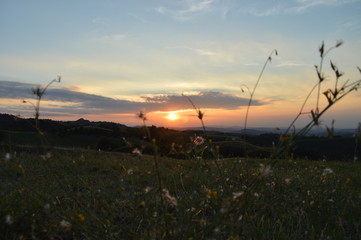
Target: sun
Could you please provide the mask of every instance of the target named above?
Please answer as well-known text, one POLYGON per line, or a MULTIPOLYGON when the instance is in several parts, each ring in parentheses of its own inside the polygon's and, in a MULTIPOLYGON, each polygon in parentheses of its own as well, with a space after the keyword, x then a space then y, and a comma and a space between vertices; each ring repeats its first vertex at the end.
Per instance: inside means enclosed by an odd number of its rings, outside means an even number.
POLYGON ((173 121, 177 120, 179 117, 176 113, 170 112, 172 113, 169 113, 166 117, 168 120, 173 121))

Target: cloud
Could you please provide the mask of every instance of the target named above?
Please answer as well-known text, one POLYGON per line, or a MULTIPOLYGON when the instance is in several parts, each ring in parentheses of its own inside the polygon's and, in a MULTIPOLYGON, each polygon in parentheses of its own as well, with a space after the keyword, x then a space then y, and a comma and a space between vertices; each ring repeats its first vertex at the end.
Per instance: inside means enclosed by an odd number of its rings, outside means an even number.
POLYGON ((192 51, 198 54, 198 55, 207 56, 212 56, 217 55, 217 53, 213 51, 206 49, 195 48, 184 46, 177 46, 175 47, 167 47, 167 49, 184 49, 192 51))
POLYGON ((310 64, 300 63, 293 61, 284 61, 276 65, 274 66, 276 67, 299 67, 310 66, 310 64))
POLYGON ((286 12, 296 12, 298 13, 306 10, 312 7, 321 6, 319 5, 330 6, 338 6, 354 2, 359 0, 296 0, 297 4, 297 6, 286 9, 286 12))
POLYGON ((278 15, 282 12, 282 10, 280 6, 276 6, 268 9, 264 9, 260 10, 255 8, 249 8, 244 11, 253 15, 259 17, 273 16, 278 15))
POLYGON ((266 3, 263 1, 255 2, 248 6, 241 8, 240 12, 250 14, 254 16, 261 17, 275 16, 278 15, 287 14, 300 13, 305 11, 313 7, 322 6, 338 6, 343 5, 354 2, 358 1, 360 0, 296 0, 292 1, 285 1, 277 2, 277 5, 269 5, 272 3, 271 1, 266 3))
POLYGON ((181 2, 182 7, 181 8, 181 9, 174 10, 166 7, 160 6, 162 7, 157 7, 155 10, 159 13, 170 16, 175 19, 181 21, 186 21, 191 19, 200 14, 206 13, 207 12, 211 12, 213 9, 212 4, 216 1, 214 0, 185 0, 181 2))
POLYGON ((109 35, 103 36, 97 39, 97 41, 98 41, 105 44, 121 41, 127 37, 128 37, 127 35, 123 34, 112 34, 114 35, 109 35))
MULTIPOLYGON (((187 95, 194 103, 197 107, 202 108, 225 109, 231 110, 232 109, 236 109, 242 106, 246 106, 248 103, 248 99, 239 97, 235 95, 208 91, 210 92, 200 92, 195 94, 191 94, 187 95)), ((169 109, 177 110, 193 108, 186 97, 178 95, 162 95, 160 96, 153 96, 149 97, 145 96, 142 97, 146 103, 154 103, 159 104, 159 108, 164 111, 171 110, 169 109)), ((265 103, 256 100, 253 105, 261 105, 265 103)))
MULTIPOLYGON (((135 113, 141 110, 148 112, 161 111, 172 111, 192 108, 191 104, 184 96, 178 95, 169 95, 141 96, 140 101, 132 101, 112 98, 86 93, 80 92, 76 89, 60 87, 52 85, 44 95, 42 104, 41 111, 48 114, 58 115, 60 114, 64 115, 81 114, 85 115, 90 114, 108 114, 135 113)), ((9 112, 25 113, 29 113, 29 105, 20 103, 21 98, 30 101, 35 101, 30 89, 37 85, 25 83, 4 81, 0 81, 0 97, 2 100, 0 106, 0 111, 9 112), (19 104, 14 103, 14 100, 20 100, 15 102, 19 104), (4 100, 8 100, 7 104, 4 100)), ((237 109, 248 104, 248 99, 229 94, 208 91, 190 94, 188 95, 197 106, 202 109, 237 109)), ((262 105, 268 103, 254 99, 253 105, 262 105)))

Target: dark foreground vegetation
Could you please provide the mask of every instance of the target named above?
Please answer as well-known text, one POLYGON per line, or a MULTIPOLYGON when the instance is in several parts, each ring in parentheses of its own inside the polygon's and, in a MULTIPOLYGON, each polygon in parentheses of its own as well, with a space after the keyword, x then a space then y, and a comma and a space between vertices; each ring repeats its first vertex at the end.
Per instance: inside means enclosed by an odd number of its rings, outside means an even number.
POLYGON ((52 150, 42 152, 24 151, 15 153, 1 151, 0 168, 0 231, 2 239, 361 239, 361 220, 360 216, 361 202, 361 165, 357 162, 331 162, 296 160, 279 160, 274 167, 267 165, 267 160, 232 158, 216 160, 158 158, 158 169, 154 168, 154 156, 134 156, 122 153, 110 153, 87 150, 52 150))
POLYGON ((297 138, 292 147, 292 153, 282 160, 271 158, 280 138, 278 134, 247 135, 246 139, 241 133, 208 132, 205 136, 202 131, 179 131, 152 126, 135 128, 113 123, 88 121, 83 119, 74 122, 38 121, 42 129, 41 135, 33 128, 34 120, 18 118, 10 115, 1 115, 0 150, 0 232, 3 239, 361 239, 361 220, 359 216, 361 205, 360 175, 361 167, 359 161, 349 161, 359 152, 354 137, 341 137, 325 138, 306 136, 297 138), (244 143, 247 144, 248 158, 244 157, 244 143), (310 161, 305 159, 315 159, 320 161, 310 161))

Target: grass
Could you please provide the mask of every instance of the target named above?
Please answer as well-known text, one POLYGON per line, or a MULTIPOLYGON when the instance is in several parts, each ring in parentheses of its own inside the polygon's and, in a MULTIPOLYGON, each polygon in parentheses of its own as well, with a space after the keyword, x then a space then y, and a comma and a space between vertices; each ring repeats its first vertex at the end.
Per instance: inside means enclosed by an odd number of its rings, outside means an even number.
POLYGON ((232 158, 219 160, 218 164, 225 178, 221 179, 217 168, 212 160, 197 163, 192 160, 178 160, 166 158, 159 158, 158 172, 154 171, 153 156, 134 157, 126 154, 76 150, 72 151, 53 150, 47 154, 42 155, 26 152, 8 156, 4 151, 0 163, 0 231, 3 239, 361 239, 361 220, 358 213, 361 208, 361 179, 360 174, 361 164, 352 162, 314 162, 298 160, 279 160, 276 166, 271 169, 266 164, 266 160, 232 158), (165 204, 161 204, 161 199, 158 189, 158 173, 161 179, 165 204))

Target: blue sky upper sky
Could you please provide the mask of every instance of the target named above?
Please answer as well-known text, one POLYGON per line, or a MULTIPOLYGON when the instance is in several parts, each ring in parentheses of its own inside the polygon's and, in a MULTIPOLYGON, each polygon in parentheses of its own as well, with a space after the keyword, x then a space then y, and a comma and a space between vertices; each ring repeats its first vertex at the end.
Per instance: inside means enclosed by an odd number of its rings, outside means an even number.
MULTIPOLYGON (((308 92, 317 81, 314 65, 320 63, 318 48, 323 40, 329 48, 341 39, 345 42, 341 47, 331 52, 329 56, 345 74, 344 79, 357 80, 361 78, 356 66, 361 66, 361 0, 152 0, 62 0, 0 0, 0 111, 27 116, 33 115, 31 105, 21 104, 20 99, 32 99, 31 87, 46 84, 58 75, 62 75, 62 83, 51 85, 42 105, 42 116, 61 119, 75 119, 82 117, 94 120, 108 120, 133 125, 138 124, 135 113, 141 110, 147 112, 151 123, 158 125, 197 125, 196 118, 187 99, 181 97, 182 93, 192 97, 197 106, 206 111, 205 122, 210 125, 242 125, 248 95, 241 92, 240 86, 244 84, 252 88, 266 59, 273 49, 278 49, 279 56, 272 56, 272 62, 268 66, 256 92, 254 106, 250 113, 250 126, 286 126, 297 113, 308 92), (180 111, 179 121, 164 121, 165 111, 180 111)), ((361 94, 355 91, 326 115, 325 125, 335 119, 337 127, 355 127, 361 120, 361 94)), ((334 82, 327 57, 325 68, 327 80, 324 87, 334 82)), ((308 109, 314 107, 311 100, 308 109)))

